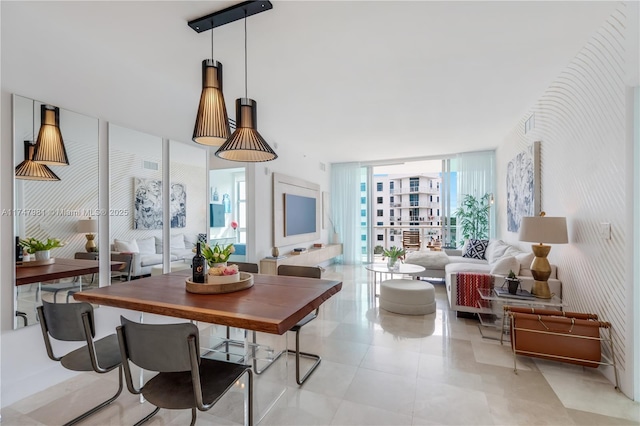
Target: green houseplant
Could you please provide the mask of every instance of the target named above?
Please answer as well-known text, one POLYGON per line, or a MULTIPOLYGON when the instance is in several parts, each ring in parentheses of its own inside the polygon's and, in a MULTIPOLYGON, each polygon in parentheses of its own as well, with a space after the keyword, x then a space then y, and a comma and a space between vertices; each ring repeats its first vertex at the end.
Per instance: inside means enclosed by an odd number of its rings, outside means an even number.
POLYGON ((508 274, 505 279, 505 283, 507 283, 508 288, 508 292, 511 294, 517 294, 518 288, 520 284, 520 280, 517 277, 513 270, 510 270, 508 274))
POLYGON ((55 238, 49 238, 45 241, 39 240, 35 238, 29 238, 25 239, 21 239, 19 243, 29 254, 35 254, 36 260, 45 260, 50 258, 50 251, 51 249, 64 246, 64 245, 59 239, 55 238))
POLYGON ((225 264, 229 259, 230 255, 234 253, 235 249, 233 243, 226 246, 221 246, 217 244, 212 248, 207 244, 205 243, 201 251, 203 256, 207 262, 208 266, 211 267, 218 266, 218 264, 225 264))
POLYGON ((455 210, 454 214, 456 221, 457 236, 461 237, 460 244, 462 246, 465 240, 474 239, 488 239, 489 229, 489 224, 490 194, 488 192, 479 198, 467 193, 463 199, 462 204, 455 210))
POLYGON ((399 247, 393 246, 388 249, 383 250, 382 255, 383 253, 383 261, 386 257, 387 261, 387 265, 390 270, 398 270, 401 262, 402 262, 406 253, 404 249, 399 247))

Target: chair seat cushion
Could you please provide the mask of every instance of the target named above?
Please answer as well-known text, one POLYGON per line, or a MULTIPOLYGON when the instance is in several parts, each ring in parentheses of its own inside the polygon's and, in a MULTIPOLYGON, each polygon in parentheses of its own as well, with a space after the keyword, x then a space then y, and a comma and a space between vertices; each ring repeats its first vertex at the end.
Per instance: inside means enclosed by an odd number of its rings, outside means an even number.
MULTIPOLYGON (((152 404, 160 408, 173 409, 186 409, 196 407, 195 396, 194 397, 190 370, 185 372, 159 373, 148 381, 142 389, 143 396, 152 404)), ((227 388, 243 374, 250 367, 245 365, 202 358, 200 365, 200 377, 204 404, 210 403, 226 392, 227 388)))
MULTIPOLYGON (((104 369, 111 370, 121 364, 121 357, 118 340, 116 334, 112 334, 94 342, 99 367, 104 369)), ((87 346, 79 348, 62 357, 61 364, 67 369, 75 371, 93 371, 87 346)))

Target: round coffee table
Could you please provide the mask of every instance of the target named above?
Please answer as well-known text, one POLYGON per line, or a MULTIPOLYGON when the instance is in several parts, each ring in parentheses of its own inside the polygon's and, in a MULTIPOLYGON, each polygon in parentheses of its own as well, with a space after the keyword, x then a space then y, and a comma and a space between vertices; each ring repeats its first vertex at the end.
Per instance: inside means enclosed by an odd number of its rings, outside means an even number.
POLYGON ((378 280, 377 279, 377 275, 380 274, 380 281, 382 281, 382 274, 390 274, 392 280, 394 277, 394 275, 407 274, 409 275, 419 273, 424 271, 426 269, 422 266, 414 264, 401 263, 398 269, 393 271, 389 269, 385 263, 374 263, 365 265, 365 269, 373 272, 374 274, 373 290, 375 294, 375 292, 378 280))

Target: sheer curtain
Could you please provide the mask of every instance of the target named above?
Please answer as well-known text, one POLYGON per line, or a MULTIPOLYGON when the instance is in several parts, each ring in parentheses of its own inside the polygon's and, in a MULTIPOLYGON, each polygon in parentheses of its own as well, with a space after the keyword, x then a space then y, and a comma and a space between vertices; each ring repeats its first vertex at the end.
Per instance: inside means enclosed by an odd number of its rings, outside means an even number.
POLYGON ((343 163, 331 165, 331 220, 343 246, 343 264, 361 264, 361 219, 360 215, 361 203, 360 183, 361 179, 361 167, 359 163, 343 163))
MULTIPOLYGON (((495 151, 482 151, 457 154, 451 162, 451 171, 456 173, 457 186, 456 184, 457 203, 459 206, 465 194, 470 194, 478 198, 488 193, 491 194, 491 201, 495 195, 495 151)), ((493 238, 495 234, 495 210, 492 205, 489 212, 489 237, 493 238)), ((457 207, 453 205, 453 210, 457 207)))

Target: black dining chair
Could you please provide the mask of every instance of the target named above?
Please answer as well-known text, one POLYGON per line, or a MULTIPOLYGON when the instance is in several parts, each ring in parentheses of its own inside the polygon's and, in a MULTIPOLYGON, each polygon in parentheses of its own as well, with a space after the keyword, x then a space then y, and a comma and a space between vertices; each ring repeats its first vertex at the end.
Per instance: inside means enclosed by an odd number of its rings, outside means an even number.
POLYGON ((192 415, 191 426, 195 424, 198 410, 206 411, 212 408, 235 384, 246 373, 248 377, 247 391, 248 395, 248 424, 253 426, 253 378, 250 366, 205 358, 201 358, 199 350, 199 335, 197 327, 191 323, 165 324, 140 324, 121 317, 121 326, 116 328, 128 391, 134 394, 142 394, 147 401, 157 408, 137 423, 136 426, 145 423, 161 409, 191 409, 192 415), (135 388, 129 361, 143 369, 159 372, 139 388, 135 388))
POLYGON ((75 424, 108 405, 119 396, 123 388, 121 355, 116 335, 112 334, 94 341, 95 331, 93 308, 89 303, 56 304, 43 301, 43 305, 36 307, 47 353, 50 359, 60 362, 63 367, 75 371, 93 371, 97 373, 107 373, 118 367, 119 386, 115 395, 65 424, 65 426, 75 424), (50 338, 62 341, 81 341, 87 344, 62 356, 55 356, 50 338))
MULTIPOLYGON (((315 370, 319 365, 322 358, 318 355, 300 351, 300 331, 302 327, 318 317, 319 309, 318 308, 306 316, 289 330, 295 332, 296 335, 295 350, 291 350, 287 349, 287 352, 295 355, 296 361, 296 381, 298 385, 302 385, 315 370), (300 358, 302 357, 315 360, 314 363, 301 378, 300 365, 300 358)), ((277 270, 278 275, 303 277, 310 278, 321 278, 322 269, 318 267, 313 267, 289 265, 280 265, 277 270)))
POLYGON ((258 264, 254 263, 242 262, 238 262, 232 261, 231 264, 236 264, 238 267, 239 271, 250 273, 259 273, 259 268, 258 264))

